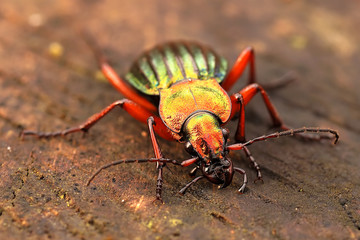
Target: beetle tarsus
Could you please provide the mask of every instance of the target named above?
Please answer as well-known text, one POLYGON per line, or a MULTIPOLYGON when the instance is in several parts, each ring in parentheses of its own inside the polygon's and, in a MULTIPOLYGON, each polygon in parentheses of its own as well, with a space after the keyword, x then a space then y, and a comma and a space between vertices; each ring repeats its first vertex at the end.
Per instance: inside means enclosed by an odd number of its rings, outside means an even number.
POLYGON ((254 180, 254 184, 255 183, 261 182, 264 183, 264 181, 262 177, 261 176, 259 177, 258 175, 257 179, 254 180))
POLYGON ((161 197, 156 197, 152 202, 153 204, 157 203, 164 204, 164 202, 161 197))
POLYGON ((246 185, 243 184, 238 191, 239 194, 243 194, 245 191, 246 185))
POLYGON ((240 193, 244 193, 248 180, 247 177, 245 170, 241 169, 243 168, 234 167, 234 170, 239 173, 243 175, 243 183, 239 190, 237 191, 240 193))
POLYGON ((157 165, 158 163, 158 175, 156 187, 156 199, 160 200, 161 202, 162 200, 162 190, 163 178, 162 180, 163 172, 163 168, 165 165, 165 163, 159 163, 158 161, 157 165))
POLYGON ((23 139, 24 139, 25 136, 33 136, 39 139, 45 138, 46 139, 47 139, 60 136, 62 137, 69 133, 67 131, 49 132, 45 132, 27 131, 22 131, 20 134, 20 138, 23 139))
POLYGON ((251 162, 253 167, 254 167, 257 172, 257 176, 259 180, 260 179, 262 178, 262 174, 261 173, 259 164, 255 161, 255 159, 252 155, 249 149, 245 146, 244 145, 243 149, 246 155, 251 162))

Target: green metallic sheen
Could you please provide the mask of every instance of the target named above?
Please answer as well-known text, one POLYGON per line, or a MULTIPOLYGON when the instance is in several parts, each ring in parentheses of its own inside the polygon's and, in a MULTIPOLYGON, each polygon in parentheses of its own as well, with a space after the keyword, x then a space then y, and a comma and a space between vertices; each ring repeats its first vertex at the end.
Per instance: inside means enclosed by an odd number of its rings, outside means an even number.
MULTIPOLYGON (((166 65, 168 66, 169 70, 169 74, 167 77, 169 78, 169 82, 168 80, 169 86, 175 82, 178 81, 182 80, 184 78, 181 71, 176 59, 177 55, 173 52, 169 45, 170 44, 166 44, 162 47, 164 58, 164 63, 166 60, 166 65)), ((165 79, 161 79, 158 81, 165 81, 165 79)))
POLYGON ((171 42, 157 46, 142 54, 133 64, 130 70, 125 77, 128 82, 139 91, 147 95, 159 95, 159 89, 169 88, 173 84, 185 79, 197 79, 204 80, 214 78, 219 84, 223 81, 227 72, 227 61, 222 57, 218 55, 211 49, 202 45, 192 42, 171 42))
POLYGON ((161 88, 166 88, 169 84, 170 79, 168 76, 168 74, 166 66, 163 60, 163 57, 161 53, 158 49, 155 49, 149 53, 150 58, 153 65, 156 70, 157 78, 162 80, 156 82, 158 83, 156 87, 161 88))
POLYGON ((183 66, 185 74, 184 78, 198 79, 199 77, 199 71, 194 67, 195 61, 194 63, 194 58, 186 48, 183 44, 176 44, 176 46, 178 50, 183 63, 183 66))
MULTIPOLYGON (((192 52, 197 66, 199 71, 199 79, 208 79, 209 77, 208 66, 207 66, 210 61, 203 55, 201 49, 199 48, 195 45, 191 45, 190 47, 191 51, 192 52)), ((212 61, 216 60, 215 59, 214 57, 212 61)))

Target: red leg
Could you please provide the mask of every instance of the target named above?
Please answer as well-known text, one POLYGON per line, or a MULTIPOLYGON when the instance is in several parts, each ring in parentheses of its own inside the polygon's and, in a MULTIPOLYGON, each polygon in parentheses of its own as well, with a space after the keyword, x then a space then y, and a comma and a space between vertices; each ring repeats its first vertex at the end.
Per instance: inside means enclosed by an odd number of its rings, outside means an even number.
MULTIPOLYGON (((274 127, 284 127, 284 126, 275 108, 271 102, 267 94, 263 88, 259 84, 253 83, 243 89, 238 93, 231 95, 232 105, 232 109, 231 118, 238 112, 240 113, 238 125, 237 130, 235 136, 236 141, 244 143, 246 141, 245 134, 245 107, 256 94, 256 93, 260 92, 263 98, 264 102, 273 121, 274 127)), ((262 177, 259 164, 256 162, 248 148, 244 147, 243 149, 246 155, 253 165, 257 172, 257 180, 254 181, 262 180, 262 177)))
POLYGON ((240 93, 236 93, 231 96, 232 106, 232 110, 230 118, 231 119, 233 118, 235 114, 239 112, 239 118, 237 130, 235 136, 236 141, 239 142, 244 142, 246 141, 245 136, 245 106, 243 97, 240 93))
MULTIPOLYGON (((230 90, 233 85, 240 77, 243 73, 248 63, 250 68, 248 84, 256 83, 255 64, 255 55, 254 51, 252 47, 248 47, 241 52, 225 79, 221 84, 221 85, 226 91, 230 90)), ((294 81, 297 77, 292 73, 288 73, 276 81, 271 83, 263 84, 262 85, 265 89, 270 90, 278 89, 283 87, 294 81)))
MULTIPOLYGON (((233 105, 232 111, 231 118, 235 115, 236 112, 240 112, 238 127, 235 136, 236 141, 240 142, 242 143, 246 141, 245 136, 245 106, 243 96, 239 93, 237 93, 233 95, 232 94, 231 98, 233 105)), ((262 180, 262 177, 259 164, 257 163, 249 150, 249 149, 244 146, 243 149, 246 155, 253 165, 257 172, 257 180, 262 180)), ((244 190, 245 187, 240 188, 244 190)))
POLYGON ((246 49, 241 52, 233 66, 223 82, 222 83, 221 85, 227 92, 239 78, 242 74, 246 67, 249 62, 250 66, 249 81, 249 84, 254 83, 255 83, 255 60, 254 51, 252 47, 247 47, 246 49))
MULTIPOLYGON (((148 118, 148 125, 151 139, 155 155, 155 158, 160 159, 164 158, 163 157, 162 153, 156 138, 153 127, 157 124, 152 116, 148 118)), ((161 197, 162 192, 163 174, 163 168, 165 167, 165 163, 161 162, 157 162, 158 175, 157 179, 156 192, 156 200, 160 200, 162 203, 162 195, 161 197)))
POLYGON ((133 101, 142 106, 148 110, 152 112, 156 112, 157 108, 150 102, 145 98, 143 96, 139 95, 137 91, 126 83, 115 71, 110 65, 92 37, 88 34, 84 33, 84 37, 86 41, 93 51, 102 72, 112 85, 119 91, 123 94, 123 96, 133 101))
MULTIPOLYGON (((126 111, 136 119, 146 124, 148 118, 153 114, 141 106, 128 99, 123 99, 114 102, 108 106, 100 112, 93 115, 89 118, 82 124, 79 125, 79 126, 64 130, 55 132, 46 132, 24 131, 21 133, 21 137, 28 135, 35 136, 39 138, 48 138, 60 136, 64 136, 71 133, 78 132, 83 131, 81 132, 86 132, 95 124, 113 109, 118 106, 122 108, 126 111)), ((167 128, 159 117, 155 116, 154 121, 156 122, 156 126, 155 130, 158 135, 165 139, 170 140, 175 140, 169 132, 167 128)))
MULTIPOLYGON (((263 87, 256 83, 249 85, 243 89, 238 93, 231 95, 232 104, 233 108, 232 109, 231 118, 237 113, 235 112, 240 112, 240 114, 237 131, 236 130, 235 139, 239 142, 245 142, 245 112, 244 108, 251 100, 256 94, 260 92, 264 101, 266 107, 269 113, 273 123, 273 127, 282 129, 283 130, 289 130, 290 128, 284 124, 279 115, 275 107, 271 102, 269 97, 263 87)), ((332 139, 328 136, 318 135, 307 135, 303 133, 298 133, 297 136, 307 140, 311 140, 332 139)))
POLYGON ((263 88, 259 84, 254 83, 246 87, 239 92, 231 96, 232 103, 233 107, 231 116, 234 116, 237 111, 241 112, 240 113, 240 117, 238 126, 237 131, 235 137, 237 141, 241 142, 245 142, 245 116, 244 118, 245 113, 244 108, 256 94, 256 93, 260 92, 270 115, 272 119, 274 127, 280 127, 285 128, 282 121, 279 116, 277 111, 271 102, 269 97, 263 88))

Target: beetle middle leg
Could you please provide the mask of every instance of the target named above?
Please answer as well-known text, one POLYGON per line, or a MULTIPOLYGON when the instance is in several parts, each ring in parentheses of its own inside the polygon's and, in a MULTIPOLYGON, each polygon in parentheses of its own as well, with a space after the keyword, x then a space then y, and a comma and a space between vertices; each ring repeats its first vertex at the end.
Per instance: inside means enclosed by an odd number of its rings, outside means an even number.
MULTIPOLYGON (((256 93, 260 92, 263 98, 265 104, 272 119, 274 127, 285 127, 277 112, 277 111, 271 102, 269 97, 264 89, 257 83, 253 83, 246 87, 238 93, 233 94, 231 97, 232 104, 232 108, 231 119, 238 112, 240 113, 237 130, 235 134, 235 140, 242 143, 246 141, 245 134, 245 107, 256 94, 256 93)), ((257 172, 257 179, 254 181, 262 181, 262 177, 259 164, 255 160, 248 148, 244 146, 243 150, 257 172)))
POLYGON ((233 117, 236 112, 240 112, 238 127, 235 135, 235 139, 239 142, 245 142, 245 107, 257 93, 261 93, 263 100, 268 111, 272 119, 274 127, 279 127, 283 129, 287 129, 286 128, 277 111, 273 104, 272 104, 268 95, 262 86, 256 83, 254 83, 249 85, 243 89, 238 93, 236 93, 231 96, 232 106, 233 106, 232 111, 231 117, 233 117))
MULTIPOLYGON (((290 128, 284 124, 277 111, 275 107, 272 103, 269 96, 263 87, 256 83, 254 83, 247 86, 237 93, 236 93, 231 96, 232 106, 233 106, 232 111, 231 117, 233 117, 236 112, 240 112, 239 120, 237 130, 235 135, 235 139, 239 142, 245 142, 245 107, 257 93, 260 93, 267 109, 272 120, 274 128, 279 128, 283 130, 289 130, 290 128)), ((296 135, 306 140, 312 140, 331 139, 333 138, 327 135, 308 135, 304 133, 300 133, 296 135)))
MULTIPOLYGON (((230 90, 232 86, 233 86, 243 73, 248 64, 249 66, 249 75, 248 84, 256 83, 255 62, 255 53, 253 47, 246 47, 240 54, 224 80, 221 85, 226 91, 230 90)), ((276 81, 268 83, 262 85, 265 89, 269 90, 281 88, 292 82, 296 80, 296 76, 291 72, 286 74, 276 81)))
MULTIPOLYGON (((99 112, 95 114, 90 117, 83 123, 75 127, 64 130, 52 132, 43 132, 31 131, 25 130, 20 133, 20 137, 29 136, 34 136, 38 138, 49 138, 61 136, 65 136, 72 133, 79 132, 86 132, 100 120, 112 110, 117 107, 120 107, 126 111, 136 119, 146 124, 148 118, 153 115, 152 113, 147 110, 143 107, 130 100, 126 99, 122 99, 114 102, 99 112)), ((154 116, 155 121, 159 123, 155 129, 156 133, 162 137, 168 140, 173 140, 172 135, 168 133, 165 126, 162 122, 160 118, 156 116, 154 116)))
POLYGON ((236 61, 230 71, 227 75, 225 79, 221 84, 221 85, 226 91, 230 90, 234 83, 237 81, 244 71, 248 63, 250 67, 249 78, 249 83, 255 83, 255 58, 254 51, 252 47, 246 47, 248 48, 244 49, 238 57, 236 61))

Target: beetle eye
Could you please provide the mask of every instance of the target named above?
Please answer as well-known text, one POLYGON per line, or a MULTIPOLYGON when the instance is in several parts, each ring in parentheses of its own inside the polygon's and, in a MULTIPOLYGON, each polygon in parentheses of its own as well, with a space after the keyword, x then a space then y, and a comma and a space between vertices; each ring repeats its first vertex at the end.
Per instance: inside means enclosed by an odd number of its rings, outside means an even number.
POLYGON ((185 144, 185 149, 189 154, 193 156, 197 156, 197 153, 190 142, 188 140, 185 144))
POLYGON ((225 128, 222 128, 222 133, 225 140, 226 142, 229 138, 229 134, 230 136, 229 130, 225 128))

